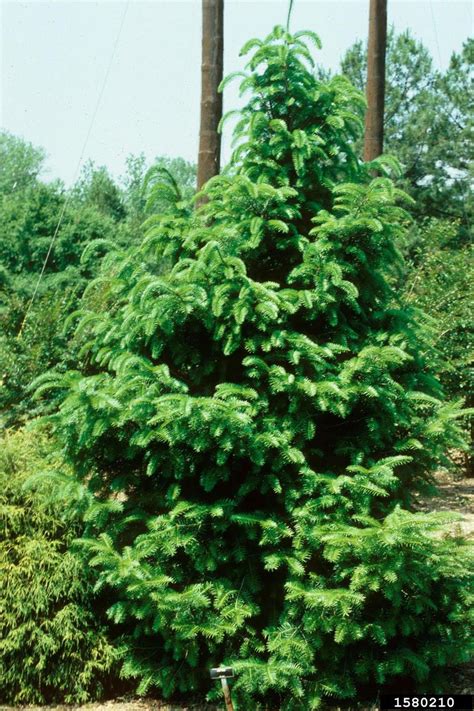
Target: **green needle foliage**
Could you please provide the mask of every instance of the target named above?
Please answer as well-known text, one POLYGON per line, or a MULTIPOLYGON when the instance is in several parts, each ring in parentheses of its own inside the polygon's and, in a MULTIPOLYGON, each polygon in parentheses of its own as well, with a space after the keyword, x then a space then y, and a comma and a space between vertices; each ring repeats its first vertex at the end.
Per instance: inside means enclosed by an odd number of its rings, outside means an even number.
MULTIPOLYGON (((473 365, 474 343, 474 322, 472 306, 474 299, 474 257, 472 244, 459 245, 459 225, 454 221, 426 219, 413 232, 404 284, 405 297, 410 304, 419 307, 432 318, 433 342, 439 358, 436 371, 447 393, 452 397, 463 397, 468 406, 474 405, 474 370, 473 365)), ((474 453, 471 449, 471 456, 465 460, 468 476, 474 474, 474 453)), ((474 422, 471 418, 470 440, 474 444, 474 422)))
POLYGON ((138 250, 108 254, 100 277, 89 287, 78 329, 89 370, 44 378, 37 394, 50 387, 64 388, 63 403, 54 419, 66 453, 94 500, 87 512, 88 530, 83 541, 99 579, 114 601, 108 613, 125 630, 123 675, 139 678, 139 694, 156 687, 166 696, 210 690, 207 667, 232 663, 237 673, 233 691, 240 710, 270 704, 286 711, 317 708, 325 696, 353 697, 390 680, 413 679, 418 687, 441 682, 440 668, 469 658, 468 585, 471 566, 463 543, 440 534, 441 518, 404 511, 414 489, 425 486, 448 446, 459 445, 460 403, 443 403, 441 389, 428 367, 429 344, 420 318, 399 303, 391 286, 401 260, 396 245, 408 225, 407 198, 385 175, 397 165, 386 157, 364 166, 351 148, 362 128, 356 109, 364 100, 345 78, 317 81, 305 39, 320 43, 314 33, 289 34, 278 26, 264 41, 251 40, 242 51, 253 53, 241 86, 251 94, 236 129, 237 145, 228 174, 211 179, 205 190, 209 202, 193 214, 178 197, 172 213, 149 220, 147 236, 138 250))
POLYGON ((81 532, 77 514, 73 520, 63 517, 64 506, 49 502, 45 494, 25 486, 28 479, 52 464, 51 445, 42 432, 5 432, 0 443, 0 702, 14 704, 57 702, 79 703, 100 697, 103 691, 103 682, 108 680, 116 658, 116 652, 107 638, 105 628, 98 620, 97 597, 93 595, 90 574, 86 572, 83 560, 71 551, 71 542, 81 532))

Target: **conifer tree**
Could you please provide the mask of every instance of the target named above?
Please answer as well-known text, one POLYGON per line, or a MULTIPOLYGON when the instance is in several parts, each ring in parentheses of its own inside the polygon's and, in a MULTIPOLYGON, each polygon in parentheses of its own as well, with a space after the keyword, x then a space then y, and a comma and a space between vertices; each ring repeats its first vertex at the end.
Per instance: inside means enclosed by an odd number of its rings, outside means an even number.
POLYGON ((251 93, 236 129, 237 144, 229 173, 213 178, 204 189, 208 200, 195 213, 179 198, 172 214, 150 217, 147 235, 139 249, 107 255, 102 275, 89 290, 78 327, 89 369, 46 380, 40 388, 64 388, 61 410, 53 417, 64 451, 95 501, 88 510, 87 546, 101 586, 107 587, 114 600, 109 616, 125 630, 123 674, 139 678, 139 694, 155 687, 165 696, 209 690, 207 667, 231 663, 237 671, 233 694, 240 710, 278 705, 284 711, 317 708, 325 697, 351 698, 388 681, 412 678, 417 688, 440 682, 442 667, 469 658, 468 589, 470 567, 464 544, 438 534, 443 517, 412 513, 407 509, 413 490, 427 485, 447 446, 458 443, 459 403, 446 403, 427 363, 428 343, 420 316, 402 309, 390 284, 401 260, 396 246, 408 223, 407 198, 386 176, 397 164, 387 157, 361 164, 350 147, 362 128, 356 108, 364 99, 342 76, 325 83, 315 79, 306 39, 320 46, 316 34, 275 29, 264 41, 251 40, 242 51, 253 52, 241 88, 251 93))

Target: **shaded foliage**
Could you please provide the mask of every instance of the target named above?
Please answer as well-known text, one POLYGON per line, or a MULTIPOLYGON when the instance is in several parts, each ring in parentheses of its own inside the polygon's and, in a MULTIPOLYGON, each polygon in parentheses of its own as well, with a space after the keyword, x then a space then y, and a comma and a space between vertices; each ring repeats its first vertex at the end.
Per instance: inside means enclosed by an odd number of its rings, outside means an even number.
MULTIPOLYGON (((415 227, 409 241, 407 268, 404 286, 405 300, 421 309, 429 316, 432 335, 434 367, 447 393, 452 397, 462 397, 470 408, 474 406, 474 371, 473 364, 474 342, 474 321, 472 311, 472 304, 474 300, 474 258, 471 244, 459 244, 459 227, 457 223, 434 219, 425 220, 415 227)), ((473 462, 472 453, 466 457, 466 471, 472 475, 473 462)), ((474 422, 471 417, 471 444, 474 440, 472 429, 474 422)))

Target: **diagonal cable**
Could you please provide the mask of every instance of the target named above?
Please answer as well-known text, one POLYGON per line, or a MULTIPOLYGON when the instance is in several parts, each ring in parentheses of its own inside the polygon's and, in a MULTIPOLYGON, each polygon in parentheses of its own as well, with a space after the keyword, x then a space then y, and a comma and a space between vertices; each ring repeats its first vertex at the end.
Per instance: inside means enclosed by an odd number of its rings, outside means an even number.
MULTIPOLYGON (((74 175, 73 184, 76 182, 92 130, 102 99, 108 80, 124 25, 126 16, 130 5, 130 0, 126 1, 120 24, 114 43, 112 51, 93 113, 91 119, 74 175)), ((38 292, 39 287, 45 271, 67 207, 71 198, 71 191, 69 191, 62 208, 58 221, 39 275, 37 280, 33 294, 27 308, 17 337, 21 338, 26 322, 38 292)))

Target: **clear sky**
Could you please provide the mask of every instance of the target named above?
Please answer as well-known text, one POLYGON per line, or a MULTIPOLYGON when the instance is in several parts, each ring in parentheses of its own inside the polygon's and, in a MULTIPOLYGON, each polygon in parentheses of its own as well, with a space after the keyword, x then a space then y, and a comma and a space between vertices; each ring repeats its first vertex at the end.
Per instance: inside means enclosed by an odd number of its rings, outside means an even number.
MULTIPOLYGON (((83 160, 90 158, 100 165, 106 165, 115 176, 123 172, 126 155, 144 152, 150 161, 156 155, 180 156, 196 161, 199 123, 201 0, 80 0, 1 0, 1 64, 0 123, 2 127, 44 148, 48 155, 48 178, 61 177, 68 185, 73 180, 85 144, 83 160)), ((465 0, 388 0, 389 23, 398 31, 408 29, 430 49, 437 67, 446 67, 450 57, 473 32, 473 3, 465 0)), ((367 35, 369 0, 294 0, 291 29, 314 29, 322 38, 323 48, 315 58, 326 67, 336 69, 343 52, 356 40, 367 35)), ((225 0, 225 74, 242 68, 243 61, 238 56, 240 48, 250 37, 266 35, 275 24, 285 24, 288 0, 225 0)), ((236 85, 230 85, 224 96, 225 110, 239 106, 236 85)), ((224 135, 224 161, 229 157, 229 135, 224 135)))

